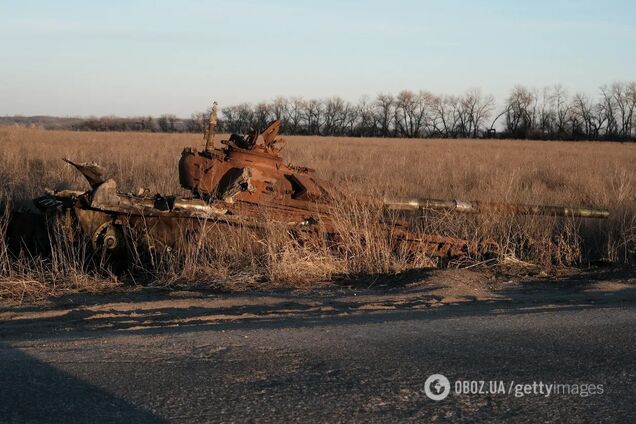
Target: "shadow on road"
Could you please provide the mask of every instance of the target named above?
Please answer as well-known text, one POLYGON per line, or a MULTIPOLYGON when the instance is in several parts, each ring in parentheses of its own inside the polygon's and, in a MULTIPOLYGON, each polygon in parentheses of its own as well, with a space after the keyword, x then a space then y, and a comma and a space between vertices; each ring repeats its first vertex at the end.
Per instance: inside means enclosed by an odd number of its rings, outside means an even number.
POLYGON ((18 349, 13 348, 6 343, 0 342, 0 421, 9 423, 14 422, 59 422, 88 423, 101 422, 124 423, 154 423, 165 421, 150 412, 139 408, 107 392, 37 359, 18 349))
MULTIPOLYGON (((372 288, 315 293, 279 292, 243 294, 224 294, 200 292, 187 292, 184 298, 174 296, 175 292, 127 293, 103 296, 74 295, 57 299, 54 306, 14 308, 15 316, 0 325, 0 338, 15 340, 29 340, 70 335, 84 337, 131 334, 151 334, 195 331, 340 325, 424 319, 432 320, 460 316, 499 315, 593 308, 634 307, 636 299, 636 285, 621 285, 610 290, 596 290, 595 281, 617 276, 613 273, 598 272, 567 277, 557 281, 541 279, 527 281, 496 290, 496 296, 489 299, 478 299, 468 293, 448 301, 437 293, 443 288, 439 283, 405 289, 401 282, 397 290, 393 287, 386 288, 386 280, 382 281, 383 288, 372 288)), ((635 274, 628 270, 622 277, 631 278, 635 274)))

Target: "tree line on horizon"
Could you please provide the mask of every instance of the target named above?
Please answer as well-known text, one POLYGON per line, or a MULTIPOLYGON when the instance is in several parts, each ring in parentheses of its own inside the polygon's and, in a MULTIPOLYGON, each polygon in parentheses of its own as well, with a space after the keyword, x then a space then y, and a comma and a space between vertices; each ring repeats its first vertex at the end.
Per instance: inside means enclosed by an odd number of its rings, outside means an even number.
MULTIPOLYGON (((274 119, 282 119, 282 133, 290 135, 426 138, 467 138, 494 137, 520 139, 601 140, 636 140, 636 82, 617 82, 601 87, 596 98, 580 93, 571 95, 560 85, 533 90, 519 84, 512 89, 501 108, 497 108, 494 96, 485 94, 479 89, 471 89, 460 95, 436 95, 428 91, 403 90, 396 95, 380 94, 373 98, 363 97, 356 103, 349 102, 337 96, 320 99, 313 99, 277 97, 270 102, 246 103, 219 108, 218 132, 245 133, 254 128, 262 129, 274 119)), ((208 123, 209 110, 198 112, 185 119, 170 114, 158 117, 124 118, 113 117, 91 118, 71 124, 73 130, 180 132, 203 132, 208 123)))

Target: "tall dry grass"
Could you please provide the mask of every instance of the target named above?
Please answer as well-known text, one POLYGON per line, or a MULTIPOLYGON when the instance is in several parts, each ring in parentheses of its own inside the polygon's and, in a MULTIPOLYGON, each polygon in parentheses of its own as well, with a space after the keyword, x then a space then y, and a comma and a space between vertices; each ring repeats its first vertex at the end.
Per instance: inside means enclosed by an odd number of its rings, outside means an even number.
MULTIPOLYGON (((544 217, 461 216, 449 214, 430 214, 413 224, 421 231, 472 239, 496 239, 506 252, 546 266, 584 264, 597 258, 622 263, 634 262, 636 253, 636 144, 590 142, 578 143, 495 140, 418 140, 304 137, 289 137, 283 155, 291 162, 315 168, 320 176, 343 187, 351 200, 338 203, 334 212, 344 238, 336 251, 324 241, 300 243, 274 224, 263 234, 256 235, 247 231, 224 232, 211 225, 196 243, 188 244, 178 251, 144 251, 143 245, 133 252, 134 275, 130 272, 128 280, 142 277, 145 282, 166 285, 195 282, 232 289, 279 285, 296 286, 308 281, 327 281, 337 275, 359 275, 396 272, 431 264, 430 258, 417 258, 395 252, 380 222, 382 213, 378 200, 359 201, 360 194, 379 199, 388 194, 396 196, 446 198, 599 207, 613 211, 608 221, 579 220, 544 217)), ((17 128, 0 128, 0 173, 4 183, 5 201, 17 206, 27 205, 47 187, 56 189, 88 187, 80 175, 59 159, 66 157, 79 161, 97 161, 109 169, 123 191, 135 192, 140 186, 159 193, 185 193, 178 185, 177 165, 182 147, 203 145, 200 135, 131 133, 90 133, 17 128)), ((93 283, 117 285, 117 279, 89 255, 85 246, 55 246, 52 259, 10 258, 4 246, 0 246, 0 267, 4 293, 27 292, 26 286, 74 290, 94 287, 93 283)))

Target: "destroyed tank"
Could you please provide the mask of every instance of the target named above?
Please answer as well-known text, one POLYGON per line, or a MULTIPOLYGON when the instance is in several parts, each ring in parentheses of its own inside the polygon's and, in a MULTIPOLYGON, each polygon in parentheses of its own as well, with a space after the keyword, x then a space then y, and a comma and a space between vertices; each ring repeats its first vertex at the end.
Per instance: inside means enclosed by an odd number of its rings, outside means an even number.
MULTIPOLYGON (((215 141, 216 108, 214 104, 204 138, 204 149, 187 148, 182 152, 179 164, 179 179, 181 186, 190 191, 192 196, 159 195, 149 196, 119 192, 115 181, 106 177, 106 171, 98 165, 67 161, 85 176, 91 187, 88 191, 67 190, 50 192, 34 201, 45 216, 65 217, 67 222, 73 222, 90 238, 93 248, 124 254, 133 236, 138 243, 140 236, 151 247, 171 248, 190 240, 209 222, 221 228, 239 227, 253 229, 263 236, 263 230, 271 221, 284 225, 292 237, 302 236, 325 237, 337 247, 339 236, 332 222, 333 205, 343 194, 332 184, 319 178, 313 169, 285 163, 279 153, 285 142, 279 135, 281 122, 277 119, 261 132, 253 131, 246 135, 232 134, 227 140, 215 141)), ((449 259, 467 255, 490 256, 499 254, 499 246, 490 240, 472 241, 412 231, 406 222, 393 218, 383 223, 387 235, 395 249, 449 259)), ((385 202, 387 209, 404 210, 443 209, 474 213, 493 208, 506 213, 543 214, 594 217, 606 217, 607 211, 513 205, 501 205, 452 201, 398 199, 385 202)))
POLYGON ((299 224, 315 218, 315 214, 326 214, 333 189, 329 184, 316 177, 314 169, 285 164, 279 153, 283 143, 279 136, 280 120, 272 123, 261 133, 255 132, 245 136, 232 134, 229 139, 222 141, 220 148, 210 148, 211 140, 206 141, 206 148, 200 151, 187 147, 182 153, 179 163, 179 176, 181 187, 192 191, 193 195, 209 204, 225 210, 234 215, 253 216, 265 213, 273 219, 295 224, 299 224))

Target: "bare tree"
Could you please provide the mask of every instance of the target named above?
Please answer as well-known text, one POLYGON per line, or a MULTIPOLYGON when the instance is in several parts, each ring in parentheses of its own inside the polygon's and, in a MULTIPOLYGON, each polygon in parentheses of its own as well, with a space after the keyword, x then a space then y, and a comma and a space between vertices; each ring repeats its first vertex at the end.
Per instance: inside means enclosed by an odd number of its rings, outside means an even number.
POLYGON ((618 123, 615 116, 616 108, 616 103, 611 89, 605 85, 600 88, 601 97, 600 104, 600 110, 601 118, 605 123, 605 137, 613 139, 617 137, 618 133, 618 123))
POLYGON ((465 93, 460 102, 465 118, 465 136, 476 138, 478 134, 483 121, 489 118, 494 108, 495 101, 493 96, 489 95, 483 95, 480 89, 471 89, 465 93))
POLYGON ((411 138, 424 136, 427 128, 431 126, 432 122, 432 105, 434 97, 430 92, 421 91, 417 94, 407 90, 403 90, 398 95, 396 99, 395 115, 396 117, 396 127, 399 133, 405 137, 411 138))
POLYGON ((391 135, 392 125, 393 118, 395 114, 395 99, 392 95, 384 94, 379 94, 376 99, 375 107, 377 111, 377 119, 379 127, 380 135, 384 137, 387 137, 391 135))
POLYGON ((272 117, 277 120, 282 120, 287 116, 289 105, 289 101, 285 97, 277 96, 273 101, 271 105, 270 110, 272 117))
POLYGON ((534 94, 529 90, 522 86, 516 86, 512 91, 507 101, 506 110, 506 128, 509 134, 515 137, 522 138, 526 138, 533 129, 533 114, 532 109, 536 102, 534 94))
POLYGON ((356 135, 356 127, 359 126, 360 111, 359 106, 354 105, 349 102, 347 102, 344 109, 342 127, 343 134, 348 135, 356 135))
POLYGON ((287 107, 285 111, 285 121, 290 133, 295 134, 299 134, 303 133, 302 124, 304 111, 304 107, 305 101, 300 97, 293 97, 289 102, 287 107))
POLYGON ((615 114, 617 122, 618 133, 619 137, 624 138, 631 136, 633 115, 636 104, 634 99, 636 90, 636 81, 629 84, 621 82, 616 82, 611 86, 610 90, 616 110, 615 114))
POLYGON ((272 121, 273 115, 271 112, 271 105, 264 102, 262 102, 257 104, 254 108, 253 113, 253 119, 251 123, 251 127, 255 129, 260 130, 266 128, 267 124, 272 121))
POLYGON ((323 124, 323 105, 321 101, 316 99, 311 99, 311 100, 304 102, 304 111, 303 115, 306 125, 307 133, 311 135, 321 135, 321 128, 323 124))
POLYGON ((628 137, 632 137, 636 136, 636 121, 634 118, 634 113, 636 110, 636 81, 628 83, 626 90, 626 94, 628 107, 628 116, 630 128, 629 127, 628 137))
POLYGON ((572 113, 575 118, 574 123, 574 129, 581 133, 577 135, 590 139, 598 138, 600 130, 601 124, 597 114, 596 115, 597 110, 596 106, 590 98, 584 94, 575 94, 572 105, 572 113))
POLYGON ((568 93, 560 84, 553 86, 550 99, 554 108, 556 120, 556 127, 557 135, 561 137, 568 133, 567 124, 569 120, 570 111, 571 107, 568 101, 568 93))
POLYGON ((356 106, 357 112, 357 125, 353 135, 364 136, 376 136, 378 133, 378 116, 374 108, 375 106, 370 100, 368 96, 362 96, 356 106))
POLYGON ((455 96, 436 96, 433 100, 431 105, 432 109, 432 117, 433 133, 434 133, 443 137, 456 137, 458 134, 458 126, 461 126, 460 122, 463 121, 462 112, 459 98, 455 96))
POLYGON ((537 101, 538 107, 537 128, 543 137, 548 137, 554 133, 555 121, 555 114, 551 104, 551 89, 548 87, 544 87, 538 95, 537 101))
POLYGON ((341 97, 330 97, 324 101, 324 109, 323 114, 324 118, 323 133, 325 135, 342 135, 346 114, 346 103, 341 97))
POLYGON ((172 114, 164 114, 159 117, 158 121, 159 129, 163 132, 176 132, 176 125, 177 117, 172 114))
POLYGON ((198 112, 191 114, 191 116, 188 124, 188 128, 187 128, 189 132, 203 132, 205 128, 205 125, 208 120, 209 112, 198 112))
MULTIPOLYGON (((493 118, 495 98, 477 89, 471 89, 459 96, 435 95, 427 91, 401 91, 398 95, 380 94, 373 100, 363 96, 356 104, 337 96, 324 99, 312 99, 276 97, 271 102, 261 102, 254 105, 244 103, 223 108, 220 123, 222 130, 232 132, 245 132, 253 128, 261 129, 273 119, 283 119, 283 130, 289 134, 299 134, 401 137, 479 137, 484 130, 493 131, 499 119, 504 117, 506 135, 515 138, 550 138, 631 139, 636 137, 636 82, 617 82, 607 86, 601 86, 598 98, 579 93, 572 98, 561 85, 532 90, 518 85, 512 90, 499 114, 493 118)), ((165 115, 157 119, 107 117, 90 119, 74 126, 74 128, 103 131, 111 129, 145 131, 201 131, 208 114, 195 113, 188 119, 179 119, 172 115, 165 115)))

